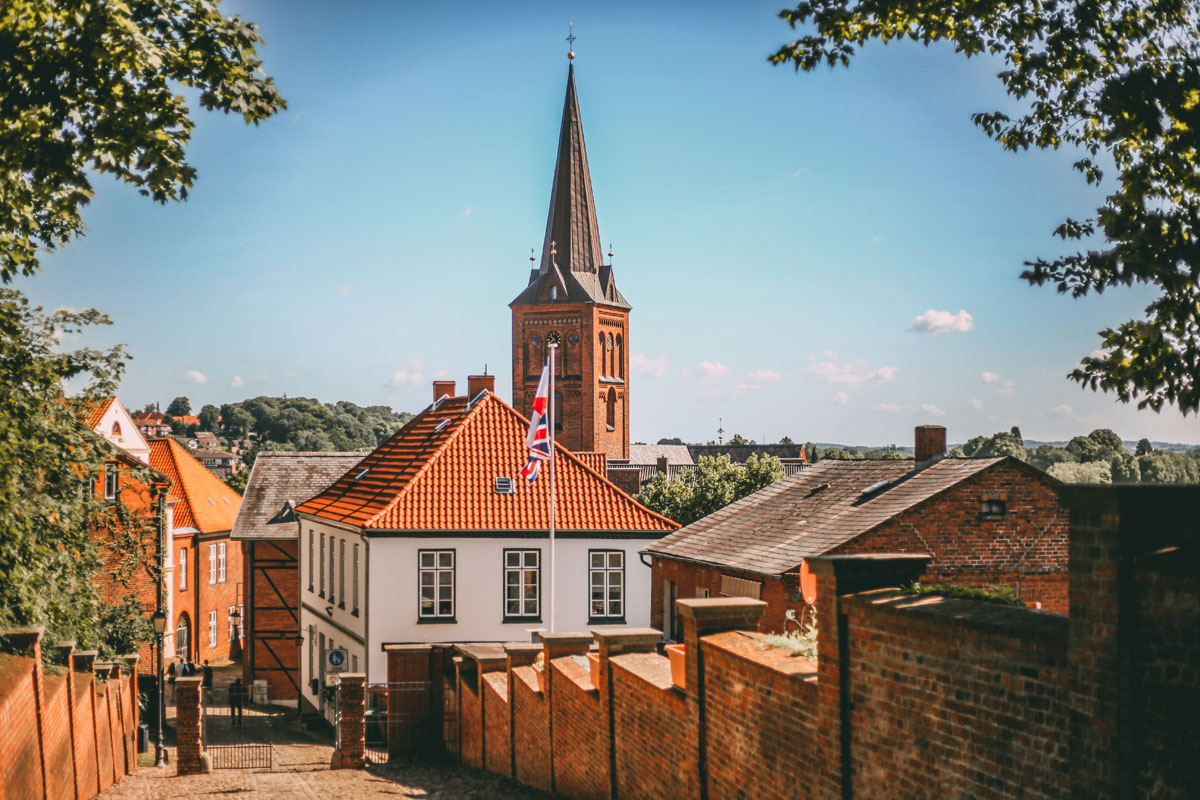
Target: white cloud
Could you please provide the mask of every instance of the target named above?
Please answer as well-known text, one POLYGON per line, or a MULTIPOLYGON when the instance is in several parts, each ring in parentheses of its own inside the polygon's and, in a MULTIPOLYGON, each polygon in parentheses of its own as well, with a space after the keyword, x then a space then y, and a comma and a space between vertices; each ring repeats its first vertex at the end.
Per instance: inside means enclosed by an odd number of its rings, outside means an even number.
POLYGON ((921 412, 936 417, 945 416, 947 412, 945 412, 935 405, 931 404, 922 404, 920 408, 921 412))
POLYGON ((993 372, 985 371, 980 376, 981 381, 985 383, 992 383, 1000 380, 1000 375, 993 372))
POLYGON ((930 309, 913 319, 909 329, 915 332, 936 335, 954 332, 967 332, 973 328, 973 316, 964 310, 960 310, 957 314, 953 314, 948 311, 930 309))
POLYGON ((1074 410, 1070 405, 1064 404, 1060 404, 1051 409, 1050 414, 1054 416, 1072 418, 1075 414, 1074 410))
POLYGON ((240 376, 235 376, 229 385, 236 388, 243 387, 255 383, 259 383, 267 381, 270 377, 270 370, 264 370, 263 372, 249 379, 245 379, 240 376))
POLYGON ((829 349, 822 350, 822 355, 826 358, 835 360, 839 357, 837 353, 829 349))
POLYGON ((803 175, 810 174, 811 170, 806 167, 801 167, 796 170, 790 173, 788 177, 797 178, 803 175))
POLYGON ((780 374, 776 371, 771 369, 760 369, 748 373, 748 378, 752 381, 759 384, 766 383, 776 383, 780 382, 781 378, 780 374))
POLYGON ((301 374, 299 371, 290 371, 283 374, 284 379, 293 379, 297 377, 301 374))
POLYGON ((826 383, 846 385, 855 388, 866 386, 875 386, 894 380, 898 372, 898 368, 893 366, 885 366, 873 369, 871 363, 863 359, 844 363, 835 363, 831 361, 816 362, 805 369, 823 379, 826 383))
POLYGON ((199 370, 191 369, 186 372, 185 379, 190 382, 198 384, 203 384, 207 382, 207 376, 199 370))
POLYGON ((739 382, 733 387, 737 391, 757 391, 763 388, 759 385, 746 383, 744 382, 739 382))
POLYGON ((1006 396, 1011 396, 1014 394, 1015 386, 1015 381, 1009 380, 1004 383, 1002 387, 995 392, 999 395, 1006 396))
POLYGON ((337 291, 339 295, 346 295, 353 291, 353 290, 357 288, 357 284, 347 284, 339 287, 337 291))
POLYGON ((882 237, 880 236, 876 236, 872 238, 872 243, 876 243, 880 242, 882 237))
POLYGON ((424 382, 424 377, 422 373, 402 369, 395 372, 389 379, 386 385, 398 387, 410 385, 416 385, 424 382))
POLYGON ((658 378, 664 377, 670 370, 669 359, 664 354, 652 358, 643 353, 632 353, 630 359, 631 372, 635 375, 648 375, 658 378))
POLYGON ((241 377, 236 374, 230 382, 230 387, 238 388, 246 386, 248 382, 241 377))
POLYGON ((982 401, 976 398, 972 398, 968 400, 968 407, 972 410, 978 410, 982 409, 983 405, 982 401))
POLYGON ((849 402, 849 396, 847 393, 839 391, 834 395, 833 404, 840 406, 846 406, 849 402))
POLYGON ((467 205, 459 214, 464 217, 469 216, 473 213, 473 208, 471 205, 467 205))
POLYGON ((903 413, 907 408, 891 403, 880 403, 875 407, 879 410, 888 413, 903 413))
POLYGON ((698 383, 707 384, 715 381, 728 374, 730 367, 719 362, 703 361, 698 364, 683 370, 682 374, 685 379, 698 383))

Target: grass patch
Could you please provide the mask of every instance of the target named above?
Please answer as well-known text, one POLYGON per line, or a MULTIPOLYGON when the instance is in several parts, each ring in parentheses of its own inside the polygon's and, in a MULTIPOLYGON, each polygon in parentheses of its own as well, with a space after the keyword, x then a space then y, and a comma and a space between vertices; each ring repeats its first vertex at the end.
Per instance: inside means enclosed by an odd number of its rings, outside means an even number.
POLYGON ((1023 606, 1022 601, 1016 597, 1014 589, 1010 587, 991 586, 985 589, 946 583, 932 584, 919 584, 915 582, 901 588, 901 593, 915 595, 936 595, 954 598, 994 603, 1004 605, 1023 606))
POLYGON ((763 637, 763 641, 769 645, 791 651, 793 655, 806 658, 813 661, 817 661, 817 626, 814 612, 810 617, 807 628, 803 630, 796 630, 788 632, 768 634, 763 637))

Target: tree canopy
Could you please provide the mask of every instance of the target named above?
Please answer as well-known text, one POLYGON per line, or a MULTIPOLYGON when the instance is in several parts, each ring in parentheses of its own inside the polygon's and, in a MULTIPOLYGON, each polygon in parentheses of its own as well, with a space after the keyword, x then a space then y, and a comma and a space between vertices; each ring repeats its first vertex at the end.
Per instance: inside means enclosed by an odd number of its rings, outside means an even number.
POLYGON ((773 483, 784 476, 783 464, 774 456, 753 454, 742 464, 733 463, 727 455, 699 457, 695 470, 684 472, 674 480, 669 480, 665 474, 657 474, 638 494, 637 499, 651 509, 681 524, 685 525, 707 516, 733 502, 773 483))
POLYGON ((165 414, 172 417, 186 416, 191 414, 191 404, 189 398, 185 396, 181 396, 174 399, 167 407, 165 414))
POLYGON ((0 6, 0 149, 5 167, 0 171, 0 281, 37 272, 40 250, 52 250, 85 233, 80 209, 93 197, 92 175, 107 174, 136 187, 139 193, 161 203, 185 199, 197 176, 184 157, 193 126, 184 90, 191 90, 201 108, 240 114, 247 123, 256 123, 287 107, 270 77, 264 76, 255 50, 263 41, 255 25, 220 13, 218 0, 191 3, 186 0, 6 0, 0 6))
POLYGON ((846 65, 867 42, 906 39, 929 44, 946 40, 967 57, 988 53, 1005 63, 997 77, 1024 112, 1014 118, 1001 111, 982 111, 972 117, 988 136, 1009 150, 1070 147, 1080 155, 1074 166, 1089 184, 1101 184, 1107 163, 1116 166, 1116 184, 1090 219, 1065 219, 1053 233, 1082 247, 1101 238, 1103 246, 1027 263, 1021 278, 1037 286, 1048 284, 1075 297, 1137 283, 1154 285, 1158 293, 1142 320, 1131 320, 1101 331, 1101 351, 1083 358, 1070 379, 1157 411, 1171 403, 1184 413, 1200 411, 1200 172, 1196 158, 1200 142, 1200 15, 1190 0, 1151 0, 1147 2, 1006 0, 988 3, 961 3, 950 0, 808 0, 779 13, 792 27, 803 26, 805 34, 772 53, 769 60, 809 72, 822 66, 846 65))

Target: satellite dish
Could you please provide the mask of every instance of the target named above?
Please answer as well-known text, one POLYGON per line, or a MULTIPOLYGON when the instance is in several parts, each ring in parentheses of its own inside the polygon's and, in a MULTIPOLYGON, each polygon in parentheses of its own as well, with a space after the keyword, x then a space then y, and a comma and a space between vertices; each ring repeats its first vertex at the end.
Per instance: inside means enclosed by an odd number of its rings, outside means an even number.
POLYGON ((817 595, 817 579, 815 574, 811 571, 807 561, 801 563, 800 574, 800 587, 804 602, 810 606, 815 606, 817 595))

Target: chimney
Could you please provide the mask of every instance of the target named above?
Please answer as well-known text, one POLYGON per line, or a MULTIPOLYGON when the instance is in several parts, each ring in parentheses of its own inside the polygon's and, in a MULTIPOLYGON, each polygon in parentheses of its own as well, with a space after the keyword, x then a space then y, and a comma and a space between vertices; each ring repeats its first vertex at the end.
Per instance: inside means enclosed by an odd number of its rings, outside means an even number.
POLYGON ((433 381, 433 398, 435 402, 444 395, 455 396, 455 391, 456 385, 455 381, 439 380, 433 381))
POLYGON ((668 458, 665 456, 658 456, 656 464, 656 469, 659 474, 667 475, 668 469, 668 458))
POLYGON ((946 427, 936 425, 921 425, 915 427, 915 462, 919 464, 946 455, 946 427))
POLYGON ((490 393, 495 393, 495 375, 482 374, 484 375, 469 375, 467 395, 469 399, 474 399, 481 391, 485 389, 490 393))

